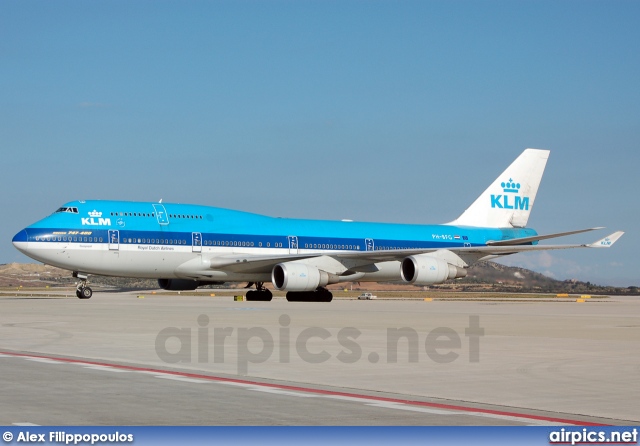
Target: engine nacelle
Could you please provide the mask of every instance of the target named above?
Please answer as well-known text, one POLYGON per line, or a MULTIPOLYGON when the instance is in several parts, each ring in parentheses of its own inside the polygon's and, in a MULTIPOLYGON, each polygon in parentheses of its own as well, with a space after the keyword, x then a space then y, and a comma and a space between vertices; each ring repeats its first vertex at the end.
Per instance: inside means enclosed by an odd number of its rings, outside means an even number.
POLYGON ((204 284, 199 281, 194 280, 182 279, 158 279, 158 283, 159 287, 165 290, 180 291, 195 290, 199 286, 204 284))
POLYGON ((320 286, 324 286, 330 283, 338 283, 338 276, 325 272, 315 267, 300 263, 294 263, 288 262, 275 265, 272 271, 272 283, 277 290, 286 291, 314 291, 320 286))
POLYGON ((467 276, 467 272, 464 268, 460 268, 450 264, 443 260, 426 255, 415 255, 403 259, 400 270, 402 281, 416 285, 429 285, 442 283, 449 279, 453 279, 467 276))

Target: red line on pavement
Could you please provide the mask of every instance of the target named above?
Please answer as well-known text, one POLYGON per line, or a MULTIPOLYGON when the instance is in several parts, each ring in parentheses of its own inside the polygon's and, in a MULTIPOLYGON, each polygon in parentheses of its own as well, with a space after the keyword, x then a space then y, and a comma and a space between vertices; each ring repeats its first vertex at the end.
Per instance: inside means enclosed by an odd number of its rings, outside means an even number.
POLYGON ((226 382, 257 386, 322 395, 339 396, 383 402, 403 404, 415 406, 472 413, 487 414, 528 419, 548 422, 586 426, 606 426, 604 424, 529 414, 446 404, 366 395, 351 393, 269 383, 192 373, 113 364, 40 355, 5 352, 0 351, 1 354, 10 356, 53 360, 62 362, 109 367, 126 370, 163 374, 221 382, 226 382))

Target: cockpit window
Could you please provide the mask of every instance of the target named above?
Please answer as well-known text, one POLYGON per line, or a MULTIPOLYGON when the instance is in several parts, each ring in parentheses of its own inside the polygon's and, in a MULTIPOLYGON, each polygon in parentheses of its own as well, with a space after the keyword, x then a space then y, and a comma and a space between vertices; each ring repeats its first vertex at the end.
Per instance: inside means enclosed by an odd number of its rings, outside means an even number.
POLYGON ((76 207, 61 207, 54 213, 71 213, 78 214, 78 208, 76 207))

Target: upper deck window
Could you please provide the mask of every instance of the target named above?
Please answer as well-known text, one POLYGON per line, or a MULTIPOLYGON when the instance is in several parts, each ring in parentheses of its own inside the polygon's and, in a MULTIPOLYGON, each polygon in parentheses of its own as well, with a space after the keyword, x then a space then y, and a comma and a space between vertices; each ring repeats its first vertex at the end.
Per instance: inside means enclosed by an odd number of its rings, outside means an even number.
POLYGON ((71 213, 78 214, 78 208, 76 207, 62 207, 55 211, 55 213, 71 213))

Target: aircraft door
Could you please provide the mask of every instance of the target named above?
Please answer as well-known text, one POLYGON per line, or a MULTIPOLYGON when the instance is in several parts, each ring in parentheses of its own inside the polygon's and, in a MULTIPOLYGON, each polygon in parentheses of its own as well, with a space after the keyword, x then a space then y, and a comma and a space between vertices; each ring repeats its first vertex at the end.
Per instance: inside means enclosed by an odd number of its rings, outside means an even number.
POLYGON ((192 232, 192 251, 195 252, 201 252, 202 250, 202 234, 198 232, 194 232, 193 234, 192 232))
POLYGON ((375 247, 374 240, 370 238, 366 238, 365 241, 366 251, 374 251, 375 247))
POLYGON ((288 236, 289 250, 289 254, 298 254, 299 250, 298 249, 298 237, 296 236, 288 236))
POLYGON ((108 238, 109 250, 119 250, 119 230, 109 230, 108 233, 108 238))
POLYGON ((160 204, 153 204, 153 206, 157 220, 160 225, 168 225, 169 223, 169 219, 165 209, 164 205, 160 204))

